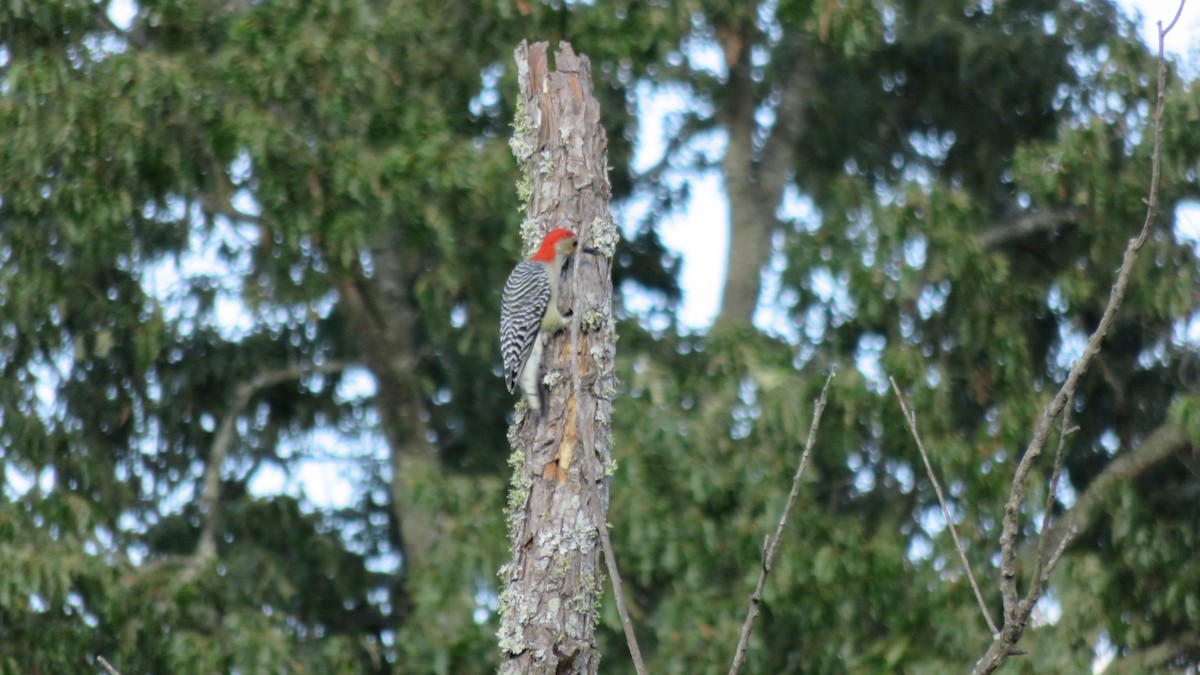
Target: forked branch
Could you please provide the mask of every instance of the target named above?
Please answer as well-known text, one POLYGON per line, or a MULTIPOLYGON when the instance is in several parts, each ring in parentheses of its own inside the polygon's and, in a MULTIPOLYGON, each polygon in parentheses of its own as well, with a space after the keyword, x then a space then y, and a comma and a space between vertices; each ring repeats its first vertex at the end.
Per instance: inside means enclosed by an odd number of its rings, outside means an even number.
POLYGON ((1122 303, 1136 261, 1147 240, 1158 212, 1166 75, 1164 48, 1165 37, 1174 26, 1185 4, 1181 0, 1176 16, 1166 28, 1158 21, 1158 62, 1157 99, 1153 118, 1155 127, 1151 165, 1151 175, 1146 216, 1139 234, 1128 243, 1101 320, 1088 339, 1084 352, 1072 367, 1064 383, 1044 410, 1035 427, 1032 438, 1015 471, 1002 521, 1000 573, 1000 587, 1004 609, 1002 628, 986 652, 975 664, 973 675, 989 675, 1005 662, 1022 636, 1034 607, 1044 591, 1044 581, 1077 530, 1071 526, 1050 553, 1042 545, 1036 565, 1037 573, 1024 597, 1020 599, 1017 588, 1018 546, 1019 515, 1025 502, 1026 488, 1034 464, 1044 450, 1054 425, 1074 395, 1083 376, 1098 353, 1122 303))

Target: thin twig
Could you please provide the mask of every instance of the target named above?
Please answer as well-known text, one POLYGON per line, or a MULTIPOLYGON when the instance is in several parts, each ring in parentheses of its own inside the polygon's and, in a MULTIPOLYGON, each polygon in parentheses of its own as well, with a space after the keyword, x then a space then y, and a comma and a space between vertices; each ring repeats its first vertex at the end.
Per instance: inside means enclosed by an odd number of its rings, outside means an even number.
POLYGON ((601 539, 602 549, 612 585, 617 609, 635 668, 638 675, 647 675, 647 671, 642 657, 633 626, 624 598, 623 585, 620 577, 610 539, 607 523, 601 523, 599 529, 601 539))
MULTIPOLYGON (((625 604, 625 586, 620 581, 620 572, 617 568, 617 556, 613 554, 612 540, 608 535, 608 520, 600 513, 600 518, 596 518, 596 530, 600 530, 600 549, 604 554, 605 566, 608 570, 608 577, 612 582, 612 594, 617 604, 617 613, 620 617, 620 627, 625 633, 625 644, 629 646, 629 655, 634 661, 634 668, 638 675, 647 675, 646 664, 642 658, 642 649, 637 644, 637 635, 634 631, 634 620, 630 619, 629 608, 625 604)), ((583 466, 589 467, 587 472, 593 474, 586 479, 593 496, 593 503, 599 506, 600 498, 599 479, 594 476, 594 468, 600 459, 593 443, 589 443, 584 452, 588 456, 583 461, 583 466)), ((578 361, 576 358, 576 370, 575 387, 580 386, 580 377, 578 377, 578 361)), ((578 322, 575 322, 574 330, 578 330, 578 322)))
MULTIPOLYGON (((1086 530, 1101 509, 1101 505, 1113 492, 1117 486, 1132 480, 1182 450, 1190 447, 1189 438, 1182 428, 1172 423, 1166 423, 1154 431, 1137 446, 1122 454, 1107 465, 1076 498, 1066 516, 1052 523, 1048 530, 1045 550, 1059 547, 1071 525, 1080 531, 1086 530)), ((1036 564, 1030 561, 1027 566, 1036 564)))
MULTIPOLYGON (((1054 423, 1076 391, 1080 381, 1098 352, 1121 304, 1140 250, 1144 247, 1157 215, 1163 138, 1163 116, 1166 82, 1165 37, 1175 24, 1175 20, 1165 29, 1158 21, 1158 63, 1157 98, 1154 115, 1155 130, 1151 163, 1151 174, 1146 216, 1139 234, 1128 243, 1101 320, 1089 338, 1084 352, 1072 367, 1065 381, 1038 421, 1031 440, 1015 470, 1009 497, 1004 508, 1001 539, 1000 586, 1004 609, 1003 627, 1001 633, 975 665, 973 675, 986 675, 995 671, 1008 657, 1013 646, 1021 639, 1029 616, 1041 594, 1030 593, 1018 603, 1016 538, 1020 511, 1025 501, 1026 485, 1033 465, 1044 449, 1054 423)), ((1059 543, 1058 549, 1048 564, 1057 562, 1069 536, 1059 543)), ((1175 19, 1181 14, 1186 0, 1181 0, 1175 19)))
POLYGON ((958 534, 946 500, 921 439, 917 428, 915 414, 906 401, 894 378, 889 375, 889 380, 898 400, 907 426, 916 443, 944 515, 956 549, 991 635, 996 636, 999 631, 988 609, 982 593, 973 573, 963 546, 958 534))
MULTIPOLYGON (((609 532, 606 504, 602 499, 599 486, 604 472, 603 461, 596 449, 594 433, 595 428, 589 424, 586 429, 580 429, 580 437, 584 446, 583 472, 584 479, 593 493, 592 506, 592 516, 600 536, 601 548, 612 586, 617 610, 636 673, 640 675, 648 675, 625 599, 623 585, 619 572, 609 532)), ((582 399, 583 374, 581 368, 582 352, 580 348, 581 332, 579 321, 571 321, 571 352, 574 356, 573 363, 573 378, 574 396, 577 401, 582 399)), ((577 257, 572 266, 572 288, 579 288, 580 271, 584 263, 577 257)), ((578 425, 578 418, 567 422, 578 425)), ((591 234, 585 229, 581 234, 591 234)), ((605 258, 610 266, 612 261, 605 258)))
POLYGON ((1041 594, 1044 582, 1052 568, 1048 563, 1045 551, 1050 529, 1051 516, 1059 482, 1065 453, 1066 439, 1069 435, 1077 431, 1079 427, 1070 427, 1070 400, 1063 413, 1058 445, 1055 456, 1054 464, 1048 487, 1048 493, 1045 501, 1036 557, 1035 572, 1029 593, 1041 594))
POLYGON ((95 658, 100 665, 111 675, 121 675, 121 673, 110 663, 102 656, 97 655, 95 658))
POLYGON ((808 465, 811 451, 815 442, 817 432, 827 400, 827 393, 837 369, 835 364, 831 369, 820 395, 814 406, 813 416, 803 452, 792 482, 791 489, 774 533, 764 544, 761 571, 755 590, 750 597, 750 605, 746 616, 730 670, 728 675, 737 675, 744 664, 749 641, 756 618, 759 613, 765 583, 779 547, 786 522, 798 496, 801 480, 808 465))

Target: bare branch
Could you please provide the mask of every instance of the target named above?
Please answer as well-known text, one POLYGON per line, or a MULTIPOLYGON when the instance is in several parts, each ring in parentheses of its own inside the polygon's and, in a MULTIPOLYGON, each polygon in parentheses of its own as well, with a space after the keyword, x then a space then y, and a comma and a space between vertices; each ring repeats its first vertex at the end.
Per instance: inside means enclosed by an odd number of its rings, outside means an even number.
MULTIPOLYGON (((1054 423, 1076 391, 1080 381, 1100 348, 1121 304, 1140 250, 1144 247, 1153 223, 1157 217, 1163 136, 1162 120, 1165 99, 1166 65, 1164 54, 1164 39, 1174 22, 1164 31, 1159 21, 1157 99, 1154 116, 1155 132, 1151 162, 1151 176, 1146 216, 1139 234, 1127 246, 1101 320, 1089 338, 1084 352, 1071 369, 1065 381, 1038 421, 1031 440, 1015 470, 1009 497, 1004 508, 1001 539, 1000 587, 1004 606, 1003 630, 976 664, 973 673, 983 675, 994 672, 1008 657, 1013 647, 1021 638, 1030 614, 1038 598, 1032 593, 1018 604, 1016 539, 1020 509, 1024 503, 1027 482, 1034 463, 1042 453, 1054 423)), ((1180 0, 1180 13, 1185 0, 1180 0)))
POLYGON ((1063 226, 1077 223, 1080 216, 1080 210, 1068 207, 1042 212, 1032 213, 1013 220, 989 227, 979 234, 979 245, 986 250, 1022 238, 1039 231, 1050 230, 1063 226))
POLYGON ((918 432, 915 414, 907 404, 894 378, 889 375, 889 380, 896 395, 909 430, 915 441, 940 504, 955 546, 986 623, 992 636, 997 635, 999 631, 989 611, 978 584, 974 576, 944 496, 918 432))
MULTIPOLYGON (((1165 37, 1175 26, 1183 11, 1185 0, 1181 0, 1177 9, 1176 14, 1166 28, 1163 30, 1161 21, 1158 22, 1160 49, 1160 61, 1162 54, 1162 42, 1165 37)), ((1161 94, 1161 87, 1160 89, 1160 96, 1161 94)))
MULTIPOLYGON (((1054 565, 1047 558, 1045 553, 1052 512, 1059 482, 1065 453, 1066 438, 1079 428, 1069 428, 1070 412, 1070 400, 1063 412, 1058 444, 1053 468, 1044 505, 1033 580, 1026 598, 1033 597, 1040 597, 1046 580, 1054 565)), ((1061 546, 1056 546, 1057 553, 1054 557, 1055 564, 1066 544, 1060 542, 1061 546)), ((1073 516, 1069 522, 1073 522, 1073 516)))
POLYGON ((96 655, 96 660, 105 670, 110 675, 121 675, 121 673, 108 661, 102 656, 96 655))
POLYGON ((603 553, 613 588, 616 605, 626 639, 635 668, 638 675, 646 675, 647 671, 640 650, 632 622, 625 602, 622 582, 619 573, 611 542, 607 523, 603 523, 599 529, 603 553))
POLYGON ((1149 672, 1163 672, 1163 668, 1171 659, 1182 654, 1200 651, 1200 636, 1194 635, 1182 635, 1164 640, 1154 645, 1134 652, 1124 657, 1114 660, 1104 672, 1110 675, 1131 675, 1149 672))
POLYGON ((785 525, 797 498, 801 480, 807 468, 819 425, 827 400, 827 393, 837 369, 835 364, 831 369, 820 395, 815 404, 810 428, 803 452, 792 482, 791 488, 774 533, 764 544, 761 572, 755 589, 750 598, 750 604, 735 653, 729 675, 736 675, 744 665, 748 644, 760 607, 765 583, 779 547, 785 525))

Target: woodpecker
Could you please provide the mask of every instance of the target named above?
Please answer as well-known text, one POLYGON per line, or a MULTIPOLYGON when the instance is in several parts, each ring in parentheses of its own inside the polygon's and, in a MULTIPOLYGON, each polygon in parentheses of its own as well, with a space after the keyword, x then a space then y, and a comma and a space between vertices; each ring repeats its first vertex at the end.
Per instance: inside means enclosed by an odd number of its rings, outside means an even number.
POLYGON ((567 261, 576 250, 578 243, 576 235, 568 229, 558 228, 548 232, 535 255, 516 266, 508 278, 503 291, 500 324, 500 342, 507 388, 511 394, 519 382, 529 407, 539 415, 543 412, 540 391, 540 370, 543 348, 542 333, 552 334, 566 325, 570 312, 560 313, 558 306, 560 276, 567 261))

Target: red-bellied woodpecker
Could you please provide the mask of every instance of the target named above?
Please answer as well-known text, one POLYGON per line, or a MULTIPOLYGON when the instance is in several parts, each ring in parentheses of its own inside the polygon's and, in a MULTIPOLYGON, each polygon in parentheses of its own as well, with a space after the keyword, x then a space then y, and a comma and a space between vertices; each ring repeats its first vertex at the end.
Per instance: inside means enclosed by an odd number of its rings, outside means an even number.
POLYGON ((501 307, 500 342, 507 387, 511 394, 519 382, 530 408, 537 414, 542 413, 540 368, 543 348, 542 333, 552 334, 565 326, 570 312, 560 313, 558 305, 560 275, 567 260, 576 250, 578 243, 576 235, 568 229, 558 228, 548 232, 534 256, 517 265, 509 276, 504 288, 501 307))

